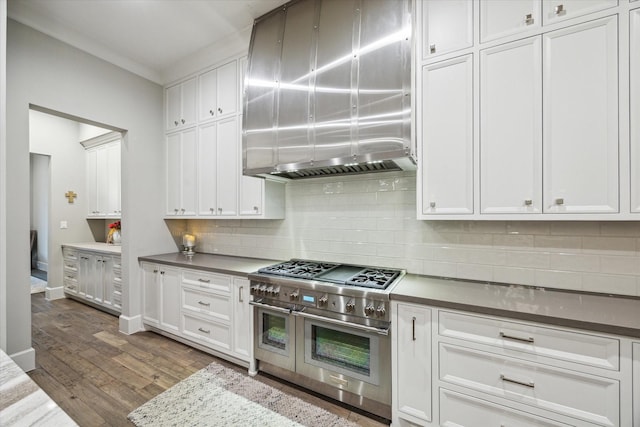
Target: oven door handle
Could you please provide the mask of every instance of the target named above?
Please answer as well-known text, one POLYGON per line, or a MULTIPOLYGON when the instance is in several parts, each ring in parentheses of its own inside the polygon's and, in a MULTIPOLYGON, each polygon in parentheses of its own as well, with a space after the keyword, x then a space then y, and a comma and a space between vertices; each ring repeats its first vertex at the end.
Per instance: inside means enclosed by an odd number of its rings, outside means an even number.
POLYGON ((254 301, 249 301, 249 304, 256 307, 263 308, 263 309, 277 312, 282 313, 289 315, 292 313, 292 310, 290 309, 283 308, 270 305, 254 301))
POLYGON ((363 331, 375 333, 386 336, 389 334, 389 329, 379 328, 363 325, 353 323, 325 317, 307 313, 302 311, 294 311, 292 314, 296 316, 299 316, 328 323, 334 324, 346 327, 363 331))

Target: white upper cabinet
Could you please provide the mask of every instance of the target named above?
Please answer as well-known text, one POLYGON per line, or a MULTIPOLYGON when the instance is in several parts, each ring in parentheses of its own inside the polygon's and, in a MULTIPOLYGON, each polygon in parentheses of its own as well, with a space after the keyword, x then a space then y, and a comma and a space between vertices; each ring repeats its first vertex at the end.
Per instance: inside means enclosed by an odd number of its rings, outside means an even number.
POLYGON ((198 214, 202 216, 212 216, 218 214, 217 205, 217 170, 216 166, 217 156, 217 122, 199 126, 198 145, 198 181, 199 185, 198 190, 198 214))
POLYGON ((473 2, 465 0, 431 0, 422 2, 423 12, 423 59, 473 46, 473 2))
POLYGON ((631 166, 631 210, 636 213, 640 213, 640 8, 630 11, 630 144, 631 166))
POLYGON ((480 136, 480 200, 482 213, 538 213, 542 211, 542 74, 540 37, 536 36, 480 51, 480 120, 482 124, 480 136))
POLYGON ((215 118, 220 118, 232 115, 236 113, 238 109, 238 93, 237 61, 233 61, 229 63, 205 73, 199 76, 199 120, 203 121, 215 118))
POLYGON ((232 216, 237 215, 238 197, 239 161, 238 156, 237 145, 239 141, 237 122, 235 117, 218 122, 217 137, 216 163, 217 177, 217 206, 219 215, 232 216))
POLYGON ((617 17, 613 16, 551 32, 543 35, 543 62, 544 66, 543 95, 543 113, 544 211, 558 213, 609 213, 618 212, 618 98, 617 17))
POLYGON ((540 12, 540 2, 537 0, 512 0, 508 1, 500 0, 480 0, 480 41, 484 42, 529 30, 533 28, 537 28, 541 26, 540 12))
POLYGON ((618 0, 542 0, 543 20, 543 24, 546 25, 560 21, 577 17, 609 8, 614 7, 618 5, 618 0))
POLYGON ((425 66, 422 72, 422 112, 420 117, 423 131, 418 133, 422 162, 421 166, 422 192, 421 211, 423 215, 452 214, 473 214, 473 79, 473 67, 472 54, 425 66))
POLYGON ((92 147, 86 150, 86 171, 87 193, 87 216, 92 218, 111 217, 121 217, 121 148, 120 140, 92 147))
POLYGON ((196 121, 196 106, 197 92, 196 87, 197 85, 196 78, 192 78, 183 82, 167 88, 165 91, 165 107, 166 117, 165 126, 166 130, 172 130, 195 125, 196 121))
POLYGON ((196 214, 196 183, 197 179, 196 170, 197 149, 196 144, 196 129, 190 129, 184 131, 171 134, 167 136, 166 148, 167 156, 167 216, 188 216, 196 214))

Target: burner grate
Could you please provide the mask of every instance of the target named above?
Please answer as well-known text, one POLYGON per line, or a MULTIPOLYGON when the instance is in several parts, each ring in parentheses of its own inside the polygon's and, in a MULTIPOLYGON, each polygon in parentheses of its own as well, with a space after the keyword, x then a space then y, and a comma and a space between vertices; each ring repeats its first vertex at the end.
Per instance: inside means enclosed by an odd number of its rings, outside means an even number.
POLYGON ((317 262, 313 261, 297 260, 292 260, 277 264, 260 269, 259 272, 264 273, 297 278, 313 278, 318 275, 328 271, 337 266, 339 264, 317 262))
POLYGON ((397 278, 400 273, 398 270, 394 270, 370 268, 366 268, 346 281, 345 285, 380 289, 384 289, 397 278))

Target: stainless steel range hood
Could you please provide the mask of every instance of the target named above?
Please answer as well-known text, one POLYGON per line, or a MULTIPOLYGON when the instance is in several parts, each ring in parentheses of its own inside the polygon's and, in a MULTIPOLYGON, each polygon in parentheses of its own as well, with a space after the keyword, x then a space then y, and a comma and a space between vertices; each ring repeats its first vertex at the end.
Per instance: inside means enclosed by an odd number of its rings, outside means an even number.
POLYGON ((247 175, 296 179, 339 174, 415 169, 414 150, 411 135, 411 0, 294 0, 256 20, 252 32, 244 90, 243 139, 243 173, 247 175))

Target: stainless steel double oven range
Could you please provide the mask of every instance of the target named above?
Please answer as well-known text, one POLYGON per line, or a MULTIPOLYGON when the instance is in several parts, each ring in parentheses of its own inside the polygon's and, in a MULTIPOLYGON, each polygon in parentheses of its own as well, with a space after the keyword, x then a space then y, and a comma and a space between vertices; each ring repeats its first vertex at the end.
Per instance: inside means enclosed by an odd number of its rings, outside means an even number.
POLYGON ((294 259, 267 267, 249 275, 254 311, 254 354, 258 364, 258 369, 385 418, 391 419, 391 357, 389 295, 391 288, 406 273, 402 270, 396 270, 294 259))

